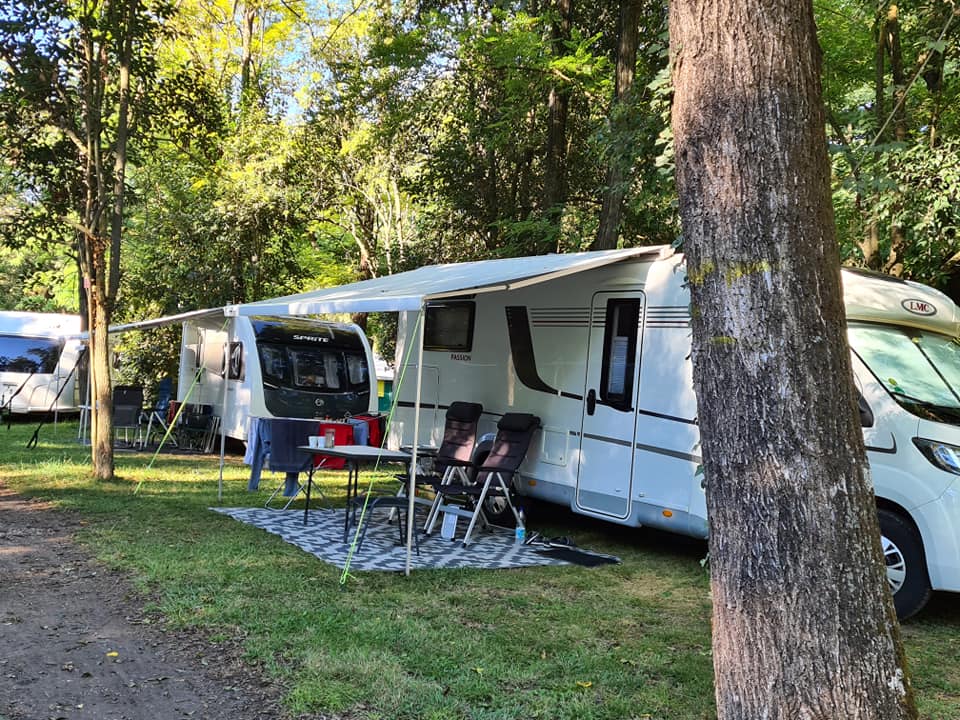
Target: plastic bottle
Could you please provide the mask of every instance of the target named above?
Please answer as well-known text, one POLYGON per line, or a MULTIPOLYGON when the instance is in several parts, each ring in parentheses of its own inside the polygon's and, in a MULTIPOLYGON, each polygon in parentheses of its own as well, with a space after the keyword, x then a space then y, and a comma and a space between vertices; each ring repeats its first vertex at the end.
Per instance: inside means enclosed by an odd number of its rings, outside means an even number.
POLYGON ((515 533, 515 545, 524 545, 526 537, 525 528, 525 516, 522 506, 518 511, 519 520, 516 526, 515 533))

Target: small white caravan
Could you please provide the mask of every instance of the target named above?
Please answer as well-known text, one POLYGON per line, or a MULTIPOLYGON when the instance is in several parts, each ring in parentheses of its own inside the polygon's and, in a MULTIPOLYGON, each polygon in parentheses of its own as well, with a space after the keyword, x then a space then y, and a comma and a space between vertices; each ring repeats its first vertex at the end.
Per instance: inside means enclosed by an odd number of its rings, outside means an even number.
POLYGON ((79 339, 81 318, 77 315, 9 311, 0 312, 0 407, 4 412, 27 413, 52 411, 65 412, 78 410, 78 401, 75 395, 77 373, 76 366, 80 359, 83 346, 79 339))
POLYGON ((246 441, 250 417, 271 418, 334 418, 377 411, 377 384, 372 353, 366 336, 355 324, 327 322, 304 318, 262 316, 225 318, 222 314, 207 313, 183 323, 178 389, 178 401, 212 406, 214 415, 219 417, 226 436, 246 441))
MULTIPOLYGON (((537 276, 507 275, 484 284, 484 269, 533 259, 491 261, 460 270, 448 265, 434 269, 435 291, 419 291, 424 305, 422 367, 407 367, 409 380, 401 385, 391 436, 392 444, 412 443, 418 373, 420 377, 419 443, 436 444, 442 436, 445 411, 453 401, 482 402, 481 432, 493 433, 498 417, 511 410, 537 414, 544 424, 528 454, 516 490, 522 495, 568 506, 578 513, 631 526, 646 525, 701 538, 707 535, 705 498, 697 468, 700 463, 697 406, 692 386, 690 313, 682 258, 665 247, 624 254, 597 266, 584 261, 598 252, 570 256, 570 266, 537 276), (441 280, 454 271, 475 278, 444 286, 441 280)), ((960 591, 960 309, 942 293, 915 283, 846 270, 843 277, 856 386, 862 397, 862 425, 874 482, 889 579, 900 615, 906 618, 921 608, 932 590, 960 591)), ((419 312, 409 304, 401 314, 396 366, 418 360, 419 312)), ((340 289, 343 296, 356 286, 358 298, 376 296, 359 284, 340 289)))

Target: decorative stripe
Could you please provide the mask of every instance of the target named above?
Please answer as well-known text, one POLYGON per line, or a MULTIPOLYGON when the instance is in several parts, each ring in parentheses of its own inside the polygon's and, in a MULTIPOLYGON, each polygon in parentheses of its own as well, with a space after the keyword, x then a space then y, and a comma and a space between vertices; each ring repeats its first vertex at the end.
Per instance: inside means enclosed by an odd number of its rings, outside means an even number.
POLYGON ((675 458, 695 463, 701 463, 702 457, 693 454, 676 451, 665 448, 637 443, 621 439, 587 433, 582 434, 571 430, 570 434, 575 437, 580 437, 606 443, 624 447, 633 447, 634 449, 675 458))
POLYGON ((690 327, 690 315, 689 308, 685 306, 652 306, 647 308, 647 326, 651 328, 686 328, 690 327))
POLYGON ((640 409, 637 412, 638 414, 681 423, 693 425, 698 425, 698 421, 696 418, 692 419, 683 418, 669 415, 646 410, 640 409))
POLYGON ((517 376, 521 383, 530 389, 576 400, 583 401, 583 396, 557 390, 549 385, 539 376, 534 350, 526 306, 508 306, 505 308, 511 356, 517 376))

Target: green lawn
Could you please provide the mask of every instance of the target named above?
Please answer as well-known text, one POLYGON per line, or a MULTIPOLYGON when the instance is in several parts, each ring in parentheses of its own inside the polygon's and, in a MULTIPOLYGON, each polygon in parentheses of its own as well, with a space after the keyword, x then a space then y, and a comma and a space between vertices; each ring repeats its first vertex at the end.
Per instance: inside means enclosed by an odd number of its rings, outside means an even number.
MULTIPOLYGON (((118 482, 94 484, 89 478, 88 449, 76 444, 76 424, 45 427, 35 450, 24 447, 35 425, 26 424, 0 430, 0 480, 22 493, 47 499, 80 513, 87 521, 82 538, 103 561, 126 571, 154 603, 150 608, 176 624, 204 627, 216 638, 241 640, 249 656, 289 686, 288 705, 292 712, 348 712, 366 718, 444 718, 697 719, 714 717, 709 627, 709 583, 700 563, 705 545, 679 537, 597 523, 559 511, 534 513, 529 524, 548 535, 571 535, 581 547, 617 554, 624 563, 593 568, 555 567, 493 571, 421 571, 411 574, 355 573, 343 588, 339 583, 340 571, 267 534, 209 510, 210 506, 261 506, 280 479, 265 473, 260 493, 246 492, 247 470, 237 457, 228 457, 222 503, 217 500, 218 458, 162 455, 148 471, 149 455, 123 452, 117 454, 118 482)), ((960 718, 960 609, 953 596, 941 596, 903 629, 924 718, 960 718)), ((318 476, 329 499, 343 498, 343 476, 335 472, 318 476)))

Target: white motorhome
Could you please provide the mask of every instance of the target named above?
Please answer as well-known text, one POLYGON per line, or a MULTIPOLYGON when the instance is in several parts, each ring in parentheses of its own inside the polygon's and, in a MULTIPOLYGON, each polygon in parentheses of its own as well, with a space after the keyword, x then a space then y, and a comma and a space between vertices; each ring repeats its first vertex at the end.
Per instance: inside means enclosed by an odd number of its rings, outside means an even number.
POLYGON ((377 411, 377 389, 373 356, 365 334, 355 324, 327 322, 304 318, 261 316, 228 318, 206 315, 183 323, 178 389, 178 401, 212 406, 212 414, 219 417, 227 436, 243 441, 247 438, 250 417, 271 418, 337 418, 377 411), (228 375, 225 395, 224 375, 228 375))
POLYGON ((80 329, 80 317, 76 315, 8 311, 0 312, 0 407, 4 412, 27 413, 52 411, 65 412, 78 410, 78 400, 75 396, 76 380, 78 373, 76 367, 81 357, 83 346, 79 339, 80 329))
MULTIPOLYGON (((454 401, 482 402, 481 432, 493 433, 497 419, 507 411, 531 412, 541 417, 543 426, 527 456, 517 490, 522 495, 569 506, 575 512, 630 526, 649 526, 701 538, 707 535, 705 497, 701 482, 696 399, 692 388, 690 312, 682 256, 660 247, 645 254, 537 282, 503 282, 501 290, 451 292, 426 304, 418 443, 435 445, 442 436, 445 410, 454 401)), ((902 618, 922 608, 932 590, 960 591, 960 309, 944 294, 919 284, 846 270, 843 277, 856 386, 862 397, 862 425, 874 482, 890 585, 902 618)), ((391 436, 392 444, 412 443, 416 381, 402 384, 391 436)), ((401 312, 396 364, 417 356, 418 311, 401 312)))

